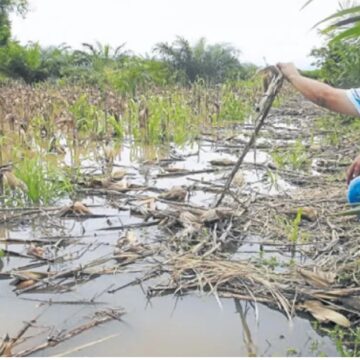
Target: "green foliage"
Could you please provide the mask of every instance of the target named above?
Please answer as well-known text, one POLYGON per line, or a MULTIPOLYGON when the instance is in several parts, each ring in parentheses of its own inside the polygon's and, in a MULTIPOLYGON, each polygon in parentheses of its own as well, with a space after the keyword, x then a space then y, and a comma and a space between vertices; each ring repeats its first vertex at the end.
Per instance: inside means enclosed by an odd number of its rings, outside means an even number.
POLYGON ((276 222, 280 230, 282 230, 283 234, 287 239, 290 243, 294 244, 301 243, 307 243, 309 239, 310 234, 302 230, 300 226, 302 219, 302 212, 303 212, 302 208, 299 208, 294 219, 290 219, 286 216, 279 216, 276 218, 276 222))
POLYGON ((200 120, 187 103, 187 99, 184 93, 179 91, 167 94, 159 95, 153 95, 142 98, 142 103, 131 102, 132 123, 133 135, 136 140, 141 140, 150 143, 157 143, 167 141, 173 141, 176 143, 181 143, 191 138, 193 132, 198 126, 200 120), (141 109, 147 108, 148 116, 141 116, 141 109))
POLYGON ((7 14, 3 12, 0 11, 0 47, 4 46, 7 44, 11 37, 11 26, 10 21, 7 14))
MULTIPOLYGON (((350 328, 345 330, 337 325, 338 326, 332 327, 334 328, 320 327, 320 331, 327 333, 334 342, 335 342, 337 350, 340 356, 345 357, 360 357, 360 327, 356 327, 350 328)), ((320 325, 316 325, 317 328, 320 325)))
POLYGON ((100 119, 105 117, 102 111, 98 109, 95 105, 91 105, 86 94, 83 94, 78 98, 70 108, 70 113, 74 116, 76 127, 79 131, 99 133, 100 119))
POLYGON ((292 223, 292 228, 290 233, 289 234, 289 241, 293 243, 296 243, 298 239, 299 235, 299 226, 301 222, 302 218, 302 209, 301 207, 298 211, 296 216, 292 223))
POLYGON ((221 108, 220 117, 223 120, 228 120, 233 121, 238 120, 243 121, 248 110, 243 100, 239 95, 232 91, 228 89, 226 83, 223 87, 222 98, 222 104, 221 108))
POLYGON ((228 82, 222 85, 221 90, 221 103, 220 118, 221 120, 238 121, 244 121, 246 117, 250 114, 255 102, 255 93, 256 89, 259 85, 256 80, 248 81, 244 81, 234 81, 228 82))
MULTIPOLYGON (((322 24, 327 24, 326 27, 322 31, 322 33, 327 34, 332 34, 332 42, 337 42, 341 41, 345 39, 356 39, 360 37, 360 7, 355 0, 350 2, 339 2, 340 7, 339 10, 323 19, 313 26, 314 28, 322 24)), ((303 7, 304 8, 315 0, 308 0, 303 7)))
POLYGON ((178 79, 182 79, 189 83, 193 83, 198 79, 202 79, 209 83, 221 83, 242 71, 240 63, 238 59, 238 50, 228 44, 221 44, 207 45, 206 41, 203 37, 192 46, 190 45, 189 41, 181 37, 178 37, 171 45, 167 43, 159 43, 155 46, 155 50, 165 62, 167 62, 172 69, 177 72, 178 79))
POLYGON ((288 350, 287 348, 286 356, 290 357, 295 356, 299 356, 299 353, 297 349, 293 348, 289 348, 288 350))
POLYGON ((335 86, 347 88, 360 86, 360 39, 349 42, 330 42, 326 45, 324 47, 312 50, 311 54, 316 60, 314 64, 319 68, 318 75, 322 81, 323 80, 335 86))
MULTIPOLYGON (((124 44, 114 48, 107 44, 96 43, 92 44, 83 43, 83 50, 72 50, 63 44, 56 47, 41 48, 37 43, 30 43, 24 47, 15 41, 7 41, 6 45, 0 48, 0 77, 23 79, 27 84, 51 79, 60 80, 64 84, 75 84, 96 86, 102 89, 112 88, 123 94, 128 94, 135 97, 141 92, 154 88, 176 83, 183 85, 193 83, 200 79, 204 80, 208 84, 214 84, 223 83, 230 80, 234 82, 250 78, 255 74, 256 66, 251 64, 240 64, 237 57, 238 51, 228 44, 221 44, 207 45, 204 39, 200 39, 192 48, 184 38, 178 38, 172 45, 158 44, 155 49, 161 59, 131 55, 129 51, 124 49, 124 44)), ((4 25, 3 30, 7 30, 4 25)))
POLYGON ((322 20, 318 24, 314 25, 317 26, 324 23, 328 24, 326 28, 321 31, 327 35, 328 33, 333 34, 332 42, 334 43, 346 39, 358 39, 360 36, 360 6, 353 5, 346 8, 342 7, 341 6, 340 10, 322 20))
POLYGON ((24 16, 28 10, 28 0, 0 0, 0 47, 6 46, 9 41, 11 37, 11 25, 9 17, 10 13, 15 13, 24 16))
MULTIPOLYGON (((317 80, 321 80, 322 78, 322 76, 321 69, 313 69, 311 70, 302 70, 301 73, 302 75, 307 77, 310 78, 317 80)), ((312 54, 312 56, 317 56, 313 54, 312 54)), ((315 51, 317 50, 313 50, 313 52, 315 51)))
POLYGON ((240 67, 233 72, 234 73, 229 72, 229 79, 246 80, 252 79, 256 73, 257 69, 259 68, 255 65, 251 63, 242 63, 240 67))
POLYGON ((41 50, 41 62, 40 67, 44 77, 48 79, 49 78, 56 79, 66 75, 66 72, 71 65, 72 59, 72 55, 68 47, 64 44, 62 44, 57 47, 51 46, 53 47, 43 48, 41 50))
POLYGON ((73 58, 74 64, 81 66, 91 67, 95 71, 102 70, 106 66, 111 64, 115 62, 121 63, 128 56, 128 52, 124 49, 125 43, 113 48, 108 44, 101 44, 100 42, 96 42, 94 45, 87 43, 83 43, 84 50, 75 50, 73 53, 73 58))
POLYGON ((112 128, 115 136, 119 138, 123 138, 125 131, 123 127, 121 122, 117 121, 114 116, 109 116, 107 119, 107 121, 112 128))
POLYGON ((307 156, 305 145, 298 139, 294 144, 287 149, 286 150, 282 149, 275 149, 271 154, 273 159, 275 163, 278 168, 288 168, 292 170, 298 170, 303 169, 308 167, 310 163, 308 155, 307 156))
MULTIPOLYGON (((342 2, 337 12, 329 16, 317 23, 314 27, 324 24, 326 24, 326 28, 322 30, 323 34, 327 35, 327 44, 321 48, 315 49, 310 54, 316 58, 315 64, 320 68, 317 75, 319 79, 338 87, 346 87, 359 87, 360 71, 360 7, 355 2, 342 2)), ((310 0, 303 6, 305 7, 314 0, 310 0)))
POLYGON ((124 135, 125 131, 123 127, 123 123, 115 119, 115 117, 107 114, 104 110, 101 110, 98 106, 91 104, 86 94, 84 94, 79 96, 75 102, 70 106, 69 110, 75 119, 75 123, 76 129, 82 133, 87 136, 91 134, 98 136, 103 136, 107 134, 108 130, 112 130, 112 134, 121 139, 124 135))
POLYGON ((125 60, 120 68, 113 68, 109 67, 104 70, 104 72, 106 83, 123 94, 129 94, 135 97, 140 90, 144 91, 145 90, 152 86, 161 86, 167 84, 170 80, 170 73, 168 67, 163 63, 153 59, 145 59, 138 57, 132 57, 125 60))
POLYGON ((29 5, 28 0, 0 0, 0 12, 5 13, 10 13, 15 12, 15 13, 20 15, 25 16, 28 10, 29 5))
POLYGON ((263 253, 260 253, 261 259, 261 265, 265 266, 271 269, 271 270, 275 270, 276 268, 280 266, 280 263, 277 257, 276 256, 272 256, 269 258, 263 258, 263 253))
POLYGON ((43 81, 51 77, 56 78, 61 76, 62 68, 66 63, 66 57, 61 48, 53 48, 43 49, 36 43, 31 43, 26 46, 22 46, 18 43, 14 41, 10 41, 6 46, 0 48, 0 73, 9 77, 17 79, 22 79, 28 83, 43 81))
POLYGON ((30 202, 33 203, 46 205, 54 202, 65 193, 69 193, 72 189, 71 185, 61 171, 54 165, 39 156, 40 155, 33 156, 28 155, 16 165, 15 173, 16 177, 23 181, 26 185, 28 189, 27 195, 30 202))

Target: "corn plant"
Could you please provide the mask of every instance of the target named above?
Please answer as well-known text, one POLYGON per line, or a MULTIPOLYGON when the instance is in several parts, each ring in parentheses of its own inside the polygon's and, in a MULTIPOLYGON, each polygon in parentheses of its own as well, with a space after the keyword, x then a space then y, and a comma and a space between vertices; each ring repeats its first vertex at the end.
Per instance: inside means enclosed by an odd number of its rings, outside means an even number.
POLYGON ((275 163, 278 168, 288 168, 292 170, 296 170, 305 169, 309 166, 310 162, 308 155, 307 155, 305 146, 299 139, 287 149, 275 149, 271 154, 273 159, 275 163))
POLYGON ((104 122, 105 118, 103 111, 99 110, 95 105, 91 105, 86 94, 80 96, 70 108, 70 113, 75 117, 76 128, 80 131, 87 133, 92 132, 98 135, 105 134, 105 126, 104 122))
POLYGON ((27 196, 30 203, 42 204, 45 205, 55 202, 60 197, 67 193, 71 192, 72 187, 64 173, 53 164, 47 161, 39 155, 31 156, 29 155, 16 164, 15 173, 16 177, 24 182, 27 187, 27 196))

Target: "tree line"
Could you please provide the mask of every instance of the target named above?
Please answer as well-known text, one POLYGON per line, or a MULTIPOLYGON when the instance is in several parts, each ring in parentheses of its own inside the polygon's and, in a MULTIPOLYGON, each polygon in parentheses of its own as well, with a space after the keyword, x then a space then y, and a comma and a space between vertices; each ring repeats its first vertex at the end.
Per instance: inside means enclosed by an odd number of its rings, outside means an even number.
MULTIPOLYGON (((161 42, 154 45, 151 57, 134 55, 123 43, 114 48, 107 44, 96 43, 92 44, 83 43, 81 48, 74 50, 64 44, 45 48, 36 43, 30 43, 24 46, 12 39, 10 14, 25 16, 29 10, 28 0, 0 0, 0 80, 11 79, 20 79, 29 84, 47 80, 56 80, 72 82, 82 82, 99 86, 110 85, 121 91, 135 93, 138 88, 151 84, 158 85, 173 83, 187 85, 200 80, 210 85, 223 83, 229 80, 238 80, 251 78, 256 70, 256 66, 239 60, 240 51, 227 43, 208 44, 203 37, 193 44, 179 35, 172 43, 161 42)), ((360 72, 360 6, 355 2, 340 2, 338 11, 320 21, 316 26, 326 25, 322 30, 325 42, 323 46, 312 50, 311 54, 317 69, 307 74, 336 86, 348 87, 359 86, 360 72)), ((309 6, 313 0, 309 0, 304 6, 309 6)))

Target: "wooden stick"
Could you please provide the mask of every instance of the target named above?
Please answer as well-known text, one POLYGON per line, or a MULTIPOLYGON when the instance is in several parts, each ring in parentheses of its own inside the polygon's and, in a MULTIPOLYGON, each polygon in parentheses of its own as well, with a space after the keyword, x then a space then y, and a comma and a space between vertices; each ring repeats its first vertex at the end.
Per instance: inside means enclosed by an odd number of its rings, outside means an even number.
POLYGON ((273 68, 274 70, 272 79, 268 88, 264 96, 259 105, 259 114, 255 122, 257 124, 252 135, 244 149, 240 157, 234 167, 227 180, 224 188, 219 199, 215 203, 214 207, 219 206, 222 202, 226 194, 229 190, 232 181, 235 175, 243 162, 244 159, 250 149, 254 143, 258 134, 260 130, 263 125, 268 113, 277 94, 281 88, 283 81, 283 76, 281 72, 274 66, 273 68))

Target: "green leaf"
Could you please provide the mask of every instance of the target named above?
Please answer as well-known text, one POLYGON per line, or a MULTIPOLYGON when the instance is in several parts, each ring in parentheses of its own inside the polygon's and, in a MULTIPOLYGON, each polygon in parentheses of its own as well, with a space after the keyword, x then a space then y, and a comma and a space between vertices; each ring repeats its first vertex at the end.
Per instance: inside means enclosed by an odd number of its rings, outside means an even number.
POLYGON ((355 207, 352 209, 340 212, 334 213, 331 215, 336 217, 343 216, 347 216, 360 215, 360 205, 359 207, 355 207))
POLYGON ((339 11, 331 15, 320 21, 313 26, 313 28, 315 28, 319 25, 332 19, 333 19, 347 15, 350 15, 355 13, 360 12, 360 6, 356 6, 343 10, 339 11))
POLYGON ((360 25, 355 26, 357 27, 353 27, 340 33, 331 40, 330 43, 334 43, 338 42, 347 38, 360 36, 360 25))
POLYGON ((300 11, 304 9, 306 7, 312 2, 313 2, 313 0, 309 0, 301 7, 300 11))
POLYGON ((332 25, 334 27, 339 27, 354 23, 360 21, 360 15, 359 15, 346 19, 342 20, 332 25))

